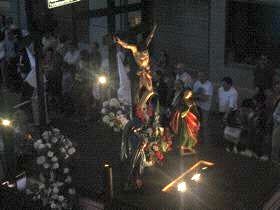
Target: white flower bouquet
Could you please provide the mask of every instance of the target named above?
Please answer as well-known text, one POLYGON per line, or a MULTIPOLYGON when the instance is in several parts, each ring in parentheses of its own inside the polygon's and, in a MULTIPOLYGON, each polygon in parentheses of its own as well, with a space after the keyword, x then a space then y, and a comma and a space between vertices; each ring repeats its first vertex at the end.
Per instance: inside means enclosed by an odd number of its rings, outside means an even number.
POLYGON ((107 125, 112 128, 115 132, 120 132, 124 128, 126 124, 129 120, 130 108, 131 107, 115 98, 113 98, 108 101, 103 102, 103 106, 101 110, 101 114, 103 115, 102 121, 107 125))
POLYGON ((61 134, 60 130, 55 128, 51 130, 43 132, 40 139, 36 141, 33 145, 37 155, 37 157, 35 160, 39 173, 33 178, 29 179, 28 186, 26 190, 26 194, 32 196, 32 200, 42 200, 43 205, 47 206, 51 209, 72 209, 74 199, 76 190, 72 186, 72 180, 70 167, 68 165, 70 158, 76 153, 76 149, 72 142, 67 138, 61 134))

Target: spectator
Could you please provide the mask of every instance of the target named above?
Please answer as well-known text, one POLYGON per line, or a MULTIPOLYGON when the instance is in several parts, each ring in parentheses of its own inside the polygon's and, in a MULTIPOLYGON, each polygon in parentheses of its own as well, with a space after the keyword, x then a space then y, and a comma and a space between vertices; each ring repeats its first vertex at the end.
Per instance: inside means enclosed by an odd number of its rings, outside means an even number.
POLYGON ((261 87, 257 86, 256 89, 256 91, 253 97, 253 100, 256 106, 260 108, 262 107, 262 109, 265 105, 266 97, 265 90, 261 87))
POLYGON ((73 106, 73 102, 72 93, 74 82, 74 76, 76 72, 76 68, 78 64, 80 56, 80 54, 74 43, 73 43, 71 44, 70 44, 69 48, 66 52, 65 56, 64 57, 64 62, 65 64, 63 68, 62 83, 63 104, 63 109, 66 115, 67 114, 71 114, 71 111, 72 113, 74 108, 73 106))
POLYGON ((280 162, 279 152, 280 150, 280 82, 278 81, 277 80, 274 84, 274 90, 278 92, 276 92, 278 96, 273 110, 273 124, 272 143, 272 148, 271 159, 279 164, 280 162))
POLYGON ((174 87, 175 85, 176 75, 171 73, 169 74, 165 74, 164 77, 165 77, 164 80, 167 86, 167 94, 166 99, 167 97, 166 101, 167 100, 166 102, 168 107, 172 105, 171 104, 173 99, 174 91, 174 87))
POLYGON ((169 63, 169 60, 167 52, 163 50, 161 50, 160 53, 160 57, 158 61, 157 65, 160 70, 164 72, 164 70, 165 72, 169 63))
POLYGON ((5 85, 6 80, 5 82, 6 76, 4 67, 5 63, 5 52, 4 37, 4 33, 0 31, 0 68, 1 72, 0 72, 1 74, 0 83, 1 81, 0 85, 2 82, 5 86, 6 84, 5 85))
POLYGON ((175 90, 172 103, 171 104, 172 110, 174 110, 179 106, 181 99, 182 94, 184 90, 184 83, 180 80, 176 80, 175 85, 175 90))
POLYGON ((61 109, 63 108, 62 105, 63 104, 62 99, 62 76, 64 67, 65 67, 63 59, 67 49, 66 48, 66 44, 67 38, 66 36, 63 36, 59 37, 57 46, 54 51, 53 60, 53 66, 56 68, 54 68, 52 73, 53 77, 52 78, 53 82, 52 84, 54 92, 52 92, 54 101, 53 100, 55 107, 52 108, 55 108, 56 114, 59 114, 61 109))
POLYGON ((61 109, 62 107, 62 112, 67 115, 69 115, 73 113, 74 109, 72 94, 73 86, 74 81, 72 72, 70 68, 65 68, 63 72, 62 85, 62 92, 63 102, 61 109))
POLYGON ((80 55, 79 51, 75 45, 74 43, 71 43, 64 57, 64 62, 68 64, 72 69, 73 70, 78 63, 80 55))
POLYGON ((231 78, 229 77, 224 77, 222 80, 222 86, 219 88, 218 93, 219 110, 220 114, 224 117, 224 121, 228 117, 230 113, 236 111, 238 107, 238 94, 236 90, 233 86, 233 82, 231 78))
POLYGON ((35 72, 35 60, 34 53, 32 49, 32 43, 33 41, 30 35, 25 34, 25 35, 22 40, 22 48, 20 51, 19 62, 18 60, 19 71, 21 75, 23 81, 22 92, 22 101, 25 101, 30 99, 33 94, 33 91, 37 84, 36 83, 36 79, 29 77, 28 76, 31 71, 35 72))
POLYGON ((198 79, 195 83, 193 89, 199 110, 201 118, 202 138, 205 142, 207 136, 208 120, 209 114, 211 107, 213 92, 213 86, 211 82, 209 81, 207 76, 205 72, 199 72, 198 75, 198 79))
POLYGON ((41 42, 43 46, 43 51, 44 53, 47 49, 54 48, 55 48, 56 44, 57 46, 57 41, 55 37, 53 36, 51 32, 47 32, 43 37, 41 42))
POLYGON ((101 59, 101 54, 99 50, 99 44, 97 42, 93 42, 90 47, 89 52, 89 56, 92 67, 95 69, 96 72, 101 66, 102 58, 101 59))
POLYGON ((157 92, 159 96, 159 99, 161 106, 166 107, 167 103, 166 104, 167 100, 167 97, 166 99, 167 93, 167 86, 165 82, 164 81, 163 75, 161 71, 158 71, 156 72, 157 76, 157 80, 155 86, 157 92))
POLYGON ((13 19, 11 17, 7 17, 9 18, 4 19, 4 24, 2 26, 1 31, 4 32, 5 38, 6 40, 8 32, 11 30, 15 29, 16 27, 13 23, 13 19))
POLYGON ((245 156, 252 157, 253 154, 251 150, 254 149, 252 145, 252 140, 253 142, 255 137, 256 131, 256 121, 255 104, 253 100, 251 99, 246 99, 242 102, 240 110, 240 118, 242 126, 242 131, 243 135, 241 135, 241 137, 238 150, 240 151, 240 154, 245 156))
POLYGON ((56 70, 54 67, 54 52, 53 48, 50 48, 45 50, 45 54, 43 59, 43 63, 42 67, 46 76, 47 80, 47 88, 49 105, 57 105, 55 97, 56 89, 56 76, 55 72, 56 70))
POLYGON ((58 43, 56 48, 56 52, 61 56, 63 56, 64 59, 64 55, 66 54, 67 47, 66 49, 67 40, 68 40, 66 36, 63 35, 58 38, 58 43))
POLYGON ((18 48, 16 45, 16 41, 15 37, 14 30, 8 30, 7 34, 7 38, 5 40, 5 52, 6 64, 7 82, 8 88, 9 88, 14 91, 19 91, 21 86, 20 77, 17 71, 17 65, 16 67, 17 61, 18 48))
POLYGON ((251 157, 254 155, 262 160, 268 160, 268 158, 265 153, 266 153, 265 137, 266 131, 266 121, 267 121, 263 101, 259 101, 262 97, 257 98, 255 97, 252 99, 247 99, 243 101, 241 109, 241 113, 243 113, 243 116, 246 116, 245 120, 242 121, 243 133, 243 138, 242 139, 246 138, 246 141, 240 143, 244 143, 246 150, 241 152, 240 154, 251 157))
POLYGON ((257 64, 256 68, 254 72, 254 81, 255 87, 259 87, 265 90, 270 89, 272 88, 273 80, 273 78, 275 74, 274 70, 272 68, 271 62, 266 56, 262 55, 257 64))
POLYGON ((77 73, 75 78, 74 93, 74 97, 76 108, 77 114, 81 117, 85 117, 83 118, 88 119, 89 115, 91 106, 91 97, 92 83, 91 76, 92 76, 90 67, 89 62, 89 54, 87 50, 82 50, 80 54, 80 59, 79 64, 77 69, 77 73))
POLYGON ((185 70, 185 65, 183 63, 179 63, 174 67, 176 68, 175 72, 176 70, 176 80, 181 80, 184 84, 184 88, 192 88, 193 84, 192 78, 185 70))
POLYGON ((5 16, 4 15, 0 15, 0 29, 1 33, 4 33, 5 27, 5 16))
POLYGON ((36 124, 40 123, 39 122, 38 115, 38 104, 36 100, 36 94, 37 96, 36 90, 37 86, 36 69, 36 62, 32 45, 33 41, 31 37, 28 33, 27 33, 23 35, 22 44, 22 48, 20 51, 19 59, 18 64, 18 69, 21 75, 21 77, 23 81, 22 86, 22 92, 21 101, 23 102, 31 100, 32 102, 32 107, 28 106, 24 107, 24 112, 30 114, 31 112, 34 116, 28 116, 30 121, 32 121, 36 124))

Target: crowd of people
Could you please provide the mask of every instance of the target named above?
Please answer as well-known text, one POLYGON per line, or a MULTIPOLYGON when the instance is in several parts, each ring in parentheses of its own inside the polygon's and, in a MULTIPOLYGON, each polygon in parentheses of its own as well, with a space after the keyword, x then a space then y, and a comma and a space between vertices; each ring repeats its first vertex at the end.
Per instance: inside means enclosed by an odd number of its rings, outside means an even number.
MULTIPOLYGON (((71 115, 75 114, 81 118, 85 119, 89 117, 90 108, 98 103, 101 96, 95 84, 97 75, 102 72, 101 67, 102 58, 99 49, 99 45, 96 41, 88 45, 78 47, 77 43, 67 38, 67 36, 48 31, 37 37, 24 30, 18 28, 11 22, 6 23, 1 29, 0 34, 0 44, 1 82, 2 86, 7 88, 11 91, 21 95, 21 102, 32 101, 37 100, 38 106, 37 93, 36 61, 43 76, 44 87, 46 94, 46 105, 51 116, 60 113, 67 115, 71 115)), ((36 120, 34 116, 29 116, 30 121, 36 122, 36 120)), ((22 108, 24 109, 30 109, 30 104, 22 108)), ((31 105, 34 107, 34 103, 31 105)), ((32 113, 31 111, 26 113, 32 113)))
POLYGON ((214 128, 209 123, 209 115, 216 116, 217 123, 222 125, 220 130, 221 132, 222 143, 228 152, 232 152, 251 157, 255 157, 261 160, 268 160, 270 156, 272 161, 279 163, 279 156, 280 128, 279 124, 280 96, 280 81, 278 76, 273 70, 267 57, 261 56, 259 63, 256 67, 254 74, 254 82, 255 90, 251 97, 246 98, 242 101, 240 101, 238 92, 234 85, 232 78, 228 77, 221 78, 221 85, 214 91, 216 85, 210 81, 207 72, 203 71, 193 72, 195 71, 189 71, 185 68, 183 63, 180 63, 171 68, 168 64, 168 57, 166 52, 161 52, 160 61, 153 66, 156 70, 155 79, 156 88, 162 103, 169 110, 174 109, 183 91, 187 89, 192 89, 193 93, 193 97, 198 107, 201 125, 200 136, 201 143, 214 143, 209 134, 209 129, 214 128), (217 102, 218 107, 217 111, 211 106, 217 102))
MULTIPOLYGON (((271 70, 267 70, 267 58, 263 57, 255 71, 255 95, 239 103, 238 98, 238 92, 234 85, 233 80, 229 77, 221 78, 221 86, 217 89, 218 114, 220 122, 224 125, 221 129, 222 136, 226 133, 238 139, 234 141, 225 140, 227 150, 249 156, 255 156, 267 161, 269 156, 274 161, 279 162, 280 138, 280 81, 271 70)), ((40 53, 36 52, 38 56, 39 64, 45 75, 44 79, 47 96, 47 106, 50 111, 72 115, 76 113, 81 119, 86 119, 92 111, 92 107, 98 103, 100 96, 95 80, 97 75, 103 70, 101 66, 102 60, 98 43, 94 42, 84 49, 79 48, 76 43, 68 39, 63 35, 46 32, 40 39, 40 53)), ((209 143, 209 115, 213 114, 214 90, 216 86, 210 81, 208 73, 204 71, 188 71, 183 63, 178 63, 174 66, 170 64, 167 53, 162 51, 158 59, 152 59, 153 85, 160 98, 162 116, 168 118, 180 101, 184 90, 191 89, 193 93, 193 97, 199 109, 199 115, 201 124, 200 139, 201 143, 209 143)), ((1 82, 10 90, 21 94, 22 103, 37 95, 36 70, 36 61, 34 45, 34 40, 29 33, 16 27, 12 22, 7 21, 0 31, 0 46, 1 82)), ((133 70, 127 70, 126 78, 119 76, 121 78, 132 81, 136 74, 133 70)), ((129 69, 133 69, 133 62, 125 62, 128 56, 124 51, 124 65, 129 69)), ((133 94, 129 90, 126 94, 133 94)))

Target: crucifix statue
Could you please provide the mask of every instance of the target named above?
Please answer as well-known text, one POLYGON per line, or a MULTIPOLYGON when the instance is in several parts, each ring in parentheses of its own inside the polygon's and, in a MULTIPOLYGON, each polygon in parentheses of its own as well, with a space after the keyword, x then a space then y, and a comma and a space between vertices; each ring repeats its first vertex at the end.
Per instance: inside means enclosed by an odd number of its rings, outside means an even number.
POLYGON ((138 92, 139 100, 138 105, 140 105, 142 109, 143 107, 151 96, 154 94, 152 82, 152 76, 150 62, 150 57, 149 53, 148 48, 151 42, 157 27, 156 24, 153 28, 153 29, 147 38, 142 42, 136 45, 137 44, 130 44, 123 41, 118 37, 115 36, 113 37, 114 41, 122 47, 131 51, 134 58, 136 62, 140 69, 140 70, 137 74, 139 77, 139 94, 138 92))

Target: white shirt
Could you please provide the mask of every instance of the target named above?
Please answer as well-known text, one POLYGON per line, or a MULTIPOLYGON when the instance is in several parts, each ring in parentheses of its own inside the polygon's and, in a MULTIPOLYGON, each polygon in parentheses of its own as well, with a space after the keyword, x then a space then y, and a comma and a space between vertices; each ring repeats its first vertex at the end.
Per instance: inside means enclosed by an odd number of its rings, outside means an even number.
POLYGON ((183 73, 179 75, 178 73, 176 76, 176 80, 180 80, 184 83, 184 87, 187 88, 187 87, 192 88, 193 81, 192 80, 191 76, 186 72, 183 73))
POLYGON ((71 51, 66 52, 65 57, 64 55, 64 60, 67 64, 72 65, 73 65, 77 64, 80 56, 80 54, 78 50, 73 51, 75 52, 69 52, 71 51))
POLYGON ((198 80, 199 81, 196 81, 194 85, 193 90, 195 93, 200 94, 207 95, 209 97, 208 100, 204 101, 198 101, 197 103, 198 105, 202 110, 209 111, 211 107, 213 92, 213 87, 212 83, 208 80, 206 82, 202 83, 198 80))
POLYGON ((219 107, 219 111, 224 113, 230 110, 231 109, 235 110, 237 109, 238 95, 238 94, 235 88, 233 87, 232 87, 227 91, 225 91, 223 87, 220 87, 218 91, 219 107))
POLYGON ((37 88, 37 84, 36 71, 36 63, 34 55, 32 53, 29 48, 26 48, 26 50, 30 64, 31 70, 28 74, 25 79, 26 82, 34 88, 37 88))
MULTIPOLYGON (((26 48, 26 51, 29 59, 31 70, 27 75, 24 81, 28 83, 28 84, 34 88, 37 88, 37 80, 36 73, 37 75, 36 70, 36 63, 35 56, 34 56, 29 48, 26 48)), ((45 83, 47 82, 45 75, 43 75, 44 84, 45 83)))

